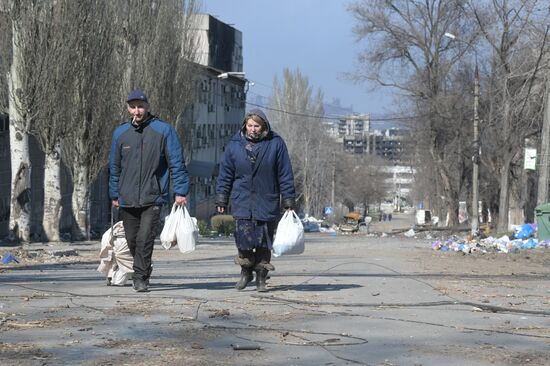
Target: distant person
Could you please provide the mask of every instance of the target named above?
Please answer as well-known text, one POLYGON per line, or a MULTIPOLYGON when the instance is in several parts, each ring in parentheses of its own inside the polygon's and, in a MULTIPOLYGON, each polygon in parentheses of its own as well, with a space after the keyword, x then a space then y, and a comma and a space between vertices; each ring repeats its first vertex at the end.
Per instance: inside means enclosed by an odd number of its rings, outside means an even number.
POLYGON ((293 209, 295 202, 295 189, 292 167, 286 145, 282 138, 272 130, 265 114, 260 109, 253 109, 246 114, 241 130, 232 137, 226 148, 220 166, 216 187, 216 204, 218 213, 225 213, 231 197, 232 214, 235 220, 235 241, 238 253, 234 262, 241 266, 241 276, 235 288, 242 291, 253 278, 253 270, 256 274, 256 290, 262 292, 266 291, 266 280, 268 272, 276 268, 270 263, 273 238, 277 223, 280 218, 281 197, 282 195, 282 207, 288 210, 293 209))
POLYGON ((155 238, 159 222, 161 206, 169 202, 169 180, 172 179, 172 188, 175 194, 175 203, 184 206, 187 202, 186 196, 189 190, 188 172, 185 166, 182 146, 173 127, 150 113, 150 107, 146 95, 139 89, 130 93, 127 99, 127 110, 132 118, 116 128, 113 134, 109 162, 110 177, 109 182, 109 191, 113 206, 120 208, 119 215, 123 222, 125 234, 133 260, 133 289, 138 292, 147 292, 152 269, 151 262, 155 238))
POLYGON ((389 213, 388 216, 388 221, 392 221, 392 213, 389 213))
POLYGON ((387 214, 385 213, 381 216, 383 216, 383 221, 385 222, 387 218, 387 214))

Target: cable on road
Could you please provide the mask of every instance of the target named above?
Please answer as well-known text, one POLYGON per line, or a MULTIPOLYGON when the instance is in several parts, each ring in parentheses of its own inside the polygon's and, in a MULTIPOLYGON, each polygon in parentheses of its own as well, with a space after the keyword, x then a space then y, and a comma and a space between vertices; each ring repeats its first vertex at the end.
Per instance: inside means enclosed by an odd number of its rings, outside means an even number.
POLYGON ((322 305, 348 307, 365 307, 388 308, 400 308, 423 307, 427 307, 453 305, 459 305, 472 306, 484 311, 497 312, 504 312, 539 315, 549 316, 550 312, 546 311, 531 310, 525 309, 516 309, 505 307, 491 305, 481 304, 473 302, 452 300, 446 301, 423 302, 411 303, 354 303, 332 302, 297 300, 272 296, 264 296, 252 295, 252 297, 259 297, 285 303, 290 303, 306 305, 313 305, 317 306, 322 305))

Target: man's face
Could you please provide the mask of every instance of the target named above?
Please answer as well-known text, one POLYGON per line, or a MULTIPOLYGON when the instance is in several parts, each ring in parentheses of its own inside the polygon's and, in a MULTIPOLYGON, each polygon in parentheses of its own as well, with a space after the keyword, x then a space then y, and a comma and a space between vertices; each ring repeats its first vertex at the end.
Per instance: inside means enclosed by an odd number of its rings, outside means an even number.
POLYGON ((130 115, 131 115, 134 122, 138 124, 142 122, 145 118, 146 117, 149 110, 149 104, 146 102, 138 100, 136 100, 128 102, 128 111, 130 115))

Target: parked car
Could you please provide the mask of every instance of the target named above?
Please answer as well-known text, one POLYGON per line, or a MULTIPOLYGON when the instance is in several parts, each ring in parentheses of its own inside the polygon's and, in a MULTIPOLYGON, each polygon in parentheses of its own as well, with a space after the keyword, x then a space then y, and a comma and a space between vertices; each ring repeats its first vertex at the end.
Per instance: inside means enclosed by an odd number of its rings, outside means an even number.
POLYGON ((342 223, 339 227, 339 230, 343 232, 355 232, 359 231, 361 225, 366 226, 366 224, 363 219, 362 215, 358 212, 350 212, 344 216, 344 219, 342 223))

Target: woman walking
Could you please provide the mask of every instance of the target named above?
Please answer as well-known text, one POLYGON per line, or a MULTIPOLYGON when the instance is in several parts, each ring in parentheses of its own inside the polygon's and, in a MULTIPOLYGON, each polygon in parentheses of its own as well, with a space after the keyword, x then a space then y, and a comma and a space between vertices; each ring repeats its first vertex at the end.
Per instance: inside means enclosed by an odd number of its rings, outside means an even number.
POLYGON ((241 268, 241 277, 235 287, 239 290, 244 289, 253 279, 253 271, 256 271, 256 290, 262 292, 266 291, 266 280, 268 272, 275 269, 270 262, 273 237, 277 223, 281 216, 281 205, 286 209, 293 209, 295 202, 295 190, 292 168, 286 145, 283 139, 272 130, 265 114, 260 109, 253 109, 246 114, 241 130, 233 136, 226 147, 222 161, 216 187, 216 204, 218 213, 225 213, 231 198, 231 209, 235 222, 235 240, 238 252, 235 261, 241 268))

